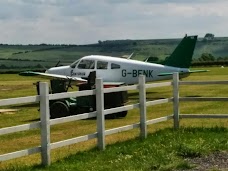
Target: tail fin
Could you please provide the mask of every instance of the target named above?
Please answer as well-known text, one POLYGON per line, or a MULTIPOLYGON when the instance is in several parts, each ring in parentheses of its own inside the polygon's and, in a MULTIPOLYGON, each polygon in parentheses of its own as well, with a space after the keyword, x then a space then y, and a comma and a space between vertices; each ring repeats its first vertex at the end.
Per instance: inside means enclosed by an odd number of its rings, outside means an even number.
POLYGON ((193 55, 193 54, 195 47, 197 39, 197 36, 188 36, 186 35, 179 44, 174 51, 162 64, 168 66, 183 68, 189 68, 190 66, 193 55))

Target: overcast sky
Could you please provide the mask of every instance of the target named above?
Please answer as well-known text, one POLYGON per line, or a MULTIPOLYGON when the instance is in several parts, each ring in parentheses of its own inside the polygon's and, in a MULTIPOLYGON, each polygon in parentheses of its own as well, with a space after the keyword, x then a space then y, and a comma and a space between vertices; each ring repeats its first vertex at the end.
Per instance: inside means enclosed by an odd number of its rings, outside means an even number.
POLYGON ((228 36, 228 0, 0 0, 0 43, 15 44, 38 44, 42 43, 63 44, 82 44, 95 43, 99 40, 134 39, 147 39, 170 38, 182 38, 185 34, 198 35, 202 37, 207 33, 212 33, 219 37, 228 36))

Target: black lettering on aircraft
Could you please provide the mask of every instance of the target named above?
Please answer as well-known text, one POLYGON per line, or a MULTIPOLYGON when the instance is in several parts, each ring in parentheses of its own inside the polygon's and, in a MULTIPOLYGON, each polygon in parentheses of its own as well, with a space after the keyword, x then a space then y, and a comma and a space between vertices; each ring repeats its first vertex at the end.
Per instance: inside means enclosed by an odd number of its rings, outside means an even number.
POLYGON ((133 77, 138 77, 140 75, 145 75, 147 77, 151 77, 152 79, 153 75, 153 70, 137 70, 133 69, 131 72, 127 72, 127 70, 123 69, 122 72, 122 77, 126 77, 127 75, 131 75, 133 77))
POLYGON ((126 75, 126 70, 124 68, 122 71, 122 77, 126 77, 127 73, 126 75))
POLYGON ((133 70, 132 75, 133 77, 137 77, 137 70, 133 70))
POLYGON ((85 72, 73 72, 73 70, 71 70, 71 76, 85 76, 85 72))

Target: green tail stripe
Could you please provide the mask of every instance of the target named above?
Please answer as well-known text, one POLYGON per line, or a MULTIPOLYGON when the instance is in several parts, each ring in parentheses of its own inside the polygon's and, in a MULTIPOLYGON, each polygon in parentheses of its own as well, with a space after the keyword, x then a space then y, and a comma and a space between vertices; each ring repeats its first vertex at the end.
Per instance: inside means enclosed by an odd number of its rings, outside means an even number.
POLYGON ((168 66, 183 68, 189 68, 191 64, 192 59, 195 47, 197 39, 197 36, 185 36, 179 44, 174 51, 162 64, 168 66))
MULTIPOLYGON (((183 72, 179 72, 179 74, 183 74, 196 73, 203 72, 207 72, 210 70, 191 70, 193 71, 183 72)), ((157 75, 159 76, 164 76, 173 75, 174 72, 170 72, 168 73, 161 73, 157 75)))

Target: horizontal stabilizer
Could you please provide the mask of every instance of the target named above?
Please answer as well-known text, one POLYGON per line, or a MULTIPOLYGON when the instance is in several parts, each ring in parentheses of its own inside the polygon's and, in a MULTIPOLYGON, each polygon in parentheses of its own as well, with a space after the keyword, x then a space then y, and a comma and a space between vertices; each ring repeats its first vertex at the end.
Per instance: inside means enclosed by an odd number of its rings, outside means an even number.
POLYGON ((194 71, 189 71, 189 73, 193 73, 204 72, 209 72, 211 70, 192 70, 194 71))

